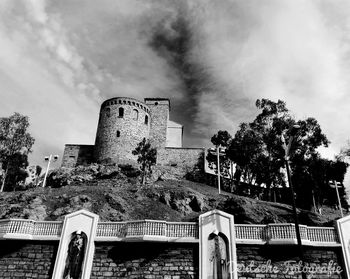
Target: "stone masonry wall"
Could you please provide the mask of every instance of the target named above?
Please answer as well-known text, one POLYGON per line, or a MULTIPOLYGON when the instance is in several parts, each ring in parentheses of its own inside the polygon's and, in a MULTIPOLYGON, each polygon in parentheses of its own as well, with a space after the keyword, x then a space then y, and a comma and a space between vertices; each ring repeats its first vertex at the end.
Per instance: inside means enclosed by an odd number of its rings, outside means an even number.
MULTIPOLYGON (((200 163, 200 159, 204 152, 204 148, 172 148, 168 147, 170 148, 165 148, 157 150, 157 165, 168 166, 176 166, 185 168, 191 171, 195 167, 200 163)), ((204 169, 204 164, 203 167, 204 169)))
MULTIPOLYGON (((238 272, 238 278, 243 279, 259 278, 263 279, 272 278, 279 278, 294 279, 301 278, 301 274, 297 272, 298 266, 291 262, 288 265, 288 261, 292 261, 299 262, 298 251, 297 246, 263 245, 259 246, 245 245, 237 245, 237 261, 239 265, 238 272)), ((345 278, 345 272, 343 271, 339 274, 335 272, 328 274, 326 271, 329 265, 333 266, 338 266, 343 269, 342 263, 341 248, 330 248, 304 247, 305 262, 309 264, 315 264, 323 268, 323 270, 319 269, 319 272, 314 273, 310 278, 321 279, 334 279, 345 278)))
POLYGON ((138 242, 120 243, 97 243, 93 263, 91 279, 114 278, 120 278, 171 279, 183 279, 198 278, 198 244, 155 243, 148 242, 136 243, 138 242))
POLYGON ((57 252, 58 242, 51 242, 47 241, 43 242, 34 242, 15 240, 0 241, 1 248, 0 249, 0 278, 4 279, 29 278, 47 279, 51 278, 55 262, 56 252, 57 252))
POLYGON ((120 97, 106 100, 101 106, 100 115, 96 137, 95 146, 95 159, 98 161, 102 161, 108 159, 120 163, 131 163, 136 161, 136 156, 132 155, 132 151, 143 138, 149 138, 150 121, 149 108, 143 103, 135 99, 120 97), (119 108, 123 108, 124 112, 123 116, 119 116, 119 108))
POLYGON ((94 161, 93 160, 94 145, 84 145, 66 144, 65 147, 63 156, 62 161, 62 167, 72 168, 81 165, 85 164, 89 164, 94 161))
POLYGON ((169 117, 170 104, 168 99, 164 99, 160 98, 160 99, 145 98, 145 102, 150 109, 151 120, 150 129, 150 134, 149 136, 152 146, 158 148, 165 147, 167 138, 167 128, 169 117))
MULTIPOLYGON (((195 243, 129 242, 96 242, 91 277, 91 279, 120 278, 137 279, 135 278, 156 279, 197 279, 199 275, 199 246, 195 243)), ((59 242, 47 241, 3 240, 1 244, 0 255, 0 278, 5 279, 34 278, 49 279, 52 275, 59 242)), ((298 262, 298 250, 296 245, 245 245, 239 244, 237 247, 238 279, 253 279, 257 278, 264 279, 273 278, 300 279, 301 275, 296 270, 294 262, 298 262), (285 264, 289 261, 289 265, 285 264)), ((333 272, 338 267, 344 269, 340 247, 304 247, 306 263, 318 265, 322 269, 307 278, 328 279, 346 279, 345 271, 339 273, 333 272)))

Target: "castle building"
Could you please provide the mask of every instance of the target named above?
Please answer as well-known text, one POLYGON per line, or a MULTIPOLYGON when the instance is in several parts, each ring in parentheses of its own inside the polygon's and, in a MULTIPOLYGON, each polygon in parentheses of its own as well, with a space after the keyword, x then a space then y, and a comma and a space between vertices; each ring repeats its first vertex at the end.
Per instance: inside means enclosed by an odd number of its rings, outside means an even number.
POLYGON ((144 102, 128 97, 116 97, 104 101, 101 106, 95 141, 95 145, 66 144, 63 156, 62 167, 73 167, 94 162, 103 162, 110 161, 122 164, 135 164, 137 157, 131 153, 143 138, 149 139, 153 148, 157 148, 157 164, 163 165, 170 164, 170 165, 191 166, 197 163, 199 155, 203 152, 203 148, 183 148, 183 126, 173 121, 169 120, 170 106, 170 100, 165 98, 145 98, 144 102))

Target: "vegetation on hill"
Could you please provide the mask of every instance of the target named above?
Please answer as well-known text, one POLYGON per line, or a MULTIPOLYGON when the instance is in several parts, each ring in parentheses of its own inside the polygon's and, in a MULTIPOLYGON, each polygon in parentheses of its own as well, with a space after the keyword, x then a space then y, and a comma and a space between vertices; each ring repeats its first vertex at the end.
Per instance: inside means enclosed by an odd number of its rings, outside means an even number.
POLYGON ((15 188, 19 182, 23 181, 27 176, 25 169, 28 165, 28 159, 27 155, 32 151, 31 149, 34 143, 34 138, 28 133, 29 123, 28 117, 15 112, 14 114, 8 117, 4 117, 0 118, 0 165, 3 170, 1 177, 1 186, 0 191, 11 190, 15 188))
MULTIPOLYGON (((292 181, 295 189, 297 205, 308 210, 312 207, 321 208, 324 204, 333 205, 338 203, 328 182, 335 180, 342 183, 348 166, 345 162, 338 158, 334 160, 323 159, 316 149, 321 146, 327 146, 329 142, 316 119, 310 117, 303 120, 296 120, 289 111, 283 101, 274 102, 268 99, 256 100, 256 107, 261 111, 252 122, 241 124, 233 138, 227 131, 220 131, 210 139, 214 145, 223 147, 227 150, 221 157, 220 170, 226 175, 233 161, 236 165, 236 171, 234 176, 228 174, 230 180, 234 179, 236 183, 242 181, 247 183, 266 187, 266 193, 263 199, 272 201, 272 188, 286 188, 285 161, 286 157, 283 139, 285 138, 287 143, 291 143, 288 147, 289 152, 288 157, 292 171, 292 181), (297 135, 292 135, 291 127, 298 127, 297 135)), ((209 154, 208 159, 214 169, 216 168, 216 157, 209 154)), ((341 191, 343 206, 347 207, 345 191, 341 191)), ((281 198, 287 201, 286 197, 281 198)))
MULTIPOLYGON (((65 215, 83 208, 98 214, 103 221, 113 221, 150 219, 174 221, 197 221, 199 215, 213 209, 219 209, 234 215, 236 223, 250 223, 255 224, 293 222, 292 208, 287 205, 261 201, 224 192, 219 196, 217 189, 204 184, 183 180, 159 180, 142 185, 138 180, 137 174, 129 167, 118 168, 112 165, 106 166, 96 164, 85 167, 78 167, 74 169, 59 169, 52 172, 48 180, 48 188, 34 188, 26 191, 2 193, 0 197, 0 219, 11 218, 25 218, 37 220, 63 220, 65 215)), ((308 211, 300 210, 301 223, 315 226, 330 225, 335 218, 339 217, 334 211, 330 214, 321 216, 308 211)))

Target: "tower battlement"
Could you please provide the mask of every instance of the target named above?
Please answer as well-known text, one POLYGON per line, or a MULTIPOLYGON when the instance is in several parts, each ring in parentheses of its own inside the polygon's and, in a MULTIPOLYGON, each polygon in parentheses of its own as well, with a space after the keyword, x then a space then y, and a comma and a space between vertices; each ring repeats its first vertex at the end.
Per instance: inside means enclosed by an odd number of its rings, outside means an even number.
POLYGON ((94 155, 85 156, 84 151, 86 147, 80 148, 80 145, 66 145, 63 157, 67 159, 62 161, 62 166, 67 167, 73 167, 84 163, 109 161, 110 160, 120 163, 135 163, 137 159, 131 152, 143 138, 150 139, 152 146, 158 149, 169 147, 182 148, 183 126, 179 124, 169 120, 170 106, 170 100, 166 98, 145 98, 144 102, 130 97, 116 97, 105 100, 101 105, 98 124, 96 133, 95 144, 89 146, 89 153, 94 155))

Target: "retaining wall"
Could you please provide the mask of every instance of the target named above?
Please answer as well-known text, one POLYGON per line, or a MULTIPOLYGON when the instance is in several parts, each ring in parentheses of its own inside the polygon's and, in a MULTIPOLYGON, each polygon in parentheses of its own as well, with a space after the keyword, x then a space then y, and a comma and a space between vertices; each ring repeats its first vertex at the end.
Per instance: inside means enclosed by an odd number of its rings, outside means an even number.
POLYGON ((36 278, 47 279, 51 278, 55 262, 56 252, 57 254, 58 241, 54 242, 48 241, 32 241, 10 240, 0 242, 1 247, 0 250, 0 278, 4 279, 27 278, 36 278))
MULTIPOLYGON (((297 245, 263 245, 259 246, 245 245, 237 245, 238 277, 242 279, 259 278, 280 278, 293 279, 302 278, 298 270, 299 254, 297 245)), ((304 247, 304 252, 305 262, 309 265, 318 266, 318 271, 316 272, 310 277, 310 272, 308 278, 315 278, 320 279, 331 278, 333 279, 346 278, 343 270, 339 273, 331 271, 329 265, 343 269, 341 251, 340 247, 304 247), (332 272, 328 274, 328 270, 332 272)))
POLYGON ((198 278, 198 244, 180 244, 158 243, 143 242, 139 243, 97 243, 92 269, 91 279, 106 278, 140 278, 153 279, 160 278, 169 279, 192 278, 198 278))
MULTIPOLYGON (((91 279, 114 278, 181 279, 198 278, 199 260, 198 243, 172 243, 150 242, 96 242, 91 279)), ((51 278, 57 251, 58 241, 5 240, 1 241, 0 258, 0 278, 6 279, 19 278, 51 278)), ((259 278, 279 278, 296 279, 301 278, 299 273, 291 268, 287 268, 287 263, 294 264, 292 261, 298 262, 298 250, 296 245, 251 245, 237 244, 238 278, 242 279, 259 278)), ((335 272, 327 273, 330 267, 343 267, 340 247, 304 247, 305 255, 305 261, 309 264, 315 264, 323 268, 323 272, 316 272, 311 278, 328 278, 335 279, 346 278, 343 270, 340 274, 335 272)))

